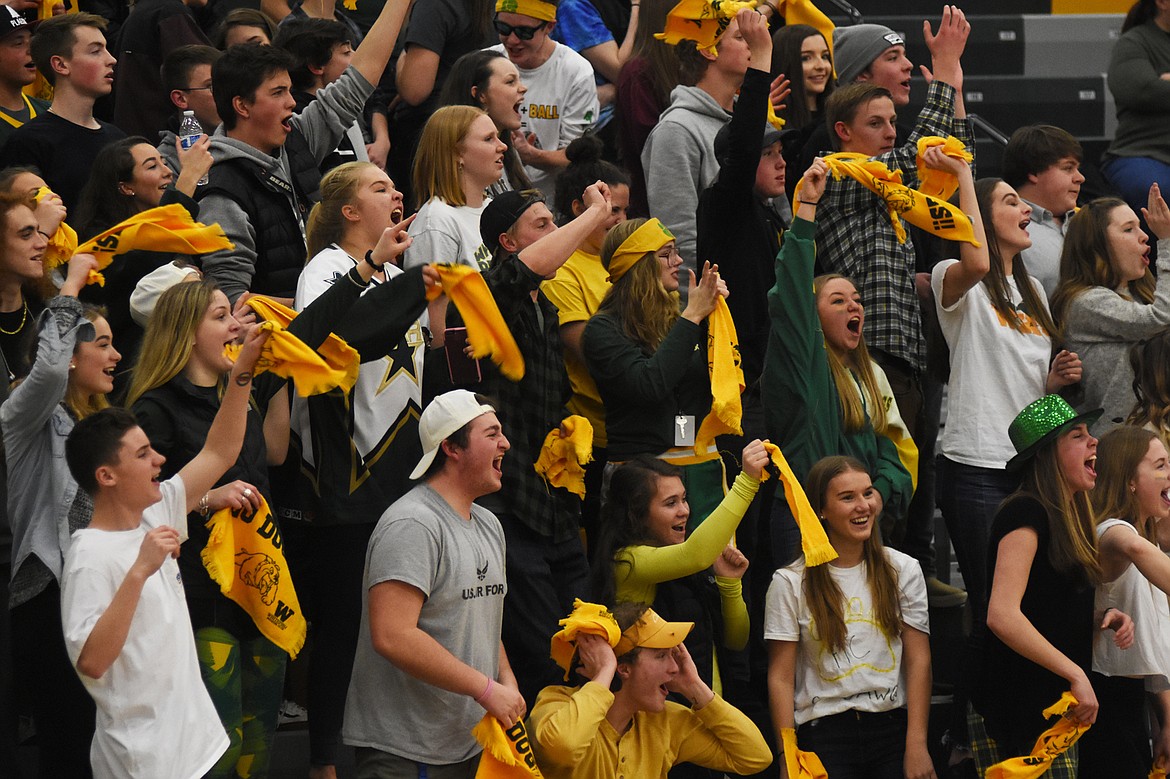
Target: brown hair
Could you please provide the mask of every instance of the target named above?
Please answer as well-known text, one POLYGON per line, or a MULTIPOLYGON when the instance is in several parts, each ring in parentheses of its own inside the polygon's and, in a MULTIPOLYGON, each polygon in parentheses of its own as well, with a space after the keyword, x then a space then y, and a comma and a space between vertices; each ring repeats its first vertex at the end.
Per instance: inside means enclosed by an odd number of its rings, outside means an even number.
POLYGON ((93 27, 104 33, 107 28, 107 19, 92 13, 81 12, 54 16, 39 22, 31 39, 31 56, 36 68, 49 84, 55 86, 56 74, 51 64, 52 57, 71 58, 73 46, 77 43, 76 31, 78 27, 93 27))
MULTIPOLYGON (((812 122, 812 113, 807 106, 801 49, 804 41, 808 38, 814 36, 824 37, 820 31, 810 25, 800 24, 782 26, 773 36, 773 51, 771 65, 771 73, 773 77, 783 73, 789 76, 791 92, 786 102, 787 106, 780 115, 791 129, 801 129, 812 122)), ((823 112, 827 100, 837 88, 831 72, 823 92, 817 96, 817 110, 823 112)))
MULTIPOLYGON (((805 568, 803 587, 811 618, 811 629, 819 640, 833 652, 845 649, 847 637, 845 614, 845 597, 833 576, 828 564, 805 568)), ((874 616, 877 625, 888 638, 901 635, 902 624, 897 571, 886 556, 874 517, 875 526, 863 547, 863 559, 868 587, 872 595, 874 616)), ((822 459, 813 465, 806 479, 806 491, 812 508, 820 517, 828 501, 828 494, 833 480, 844 473, 855 472, 869 474, 864 465, 856 459, 848 456, 830 456, 822 459)))
POLYGON ((1152 431, 1131 425, 1121 425, 1113 429, 1101 438, 1098 448, 1098 473, 1096 485, 1089 495, 1096 524, 1111 518, 1123 519, 1133 525, 1144 539, 1157 543, 1152 518, 1141 516, 1140 506, 1134 491, 1130 489, 1130 482, 1135 478, 1138 467, 1147 454, 1151 441, 1159 438, 1152 431))
MULTIPOLYGON (((660 270, 656 252, 648 252, 623 275, 613 283, 600 304, 596 315, 607 314, 617 321, 626 337, 638 343, 647 354, 654 353, 680 315, 677 293, 668 292, 662 284, 660 270)), ((614 254, 621 244, 648 220, 640 218, 622 222, 612 228, 603 241, 600 258, 604 267, 608 269, 614 254)))
POLYGON ((1067 157, 1074 157, 1079 163, 1083 158, 1083 148, 1076 138, 1063 129, 1052 125, 1038 124, 1021 127, 1013 133, 1004 151, 1003 164, 1003 179, 1014 189, 1028 183, 1028 176, 1041 173, 1067 157))
POLYGON ((419 207, 432 198, 436 197, 455 207, 465 206, 467 202, 460 175, 459 150, 472 125, 479 117, 488 115, 482 110, 471 105, 442 106, 430 116, 423 128, 416 153, 412 179, 416 203, 419 207))
POLYGON ((892 94, 886 89, 870 82, 856 82, 837 88, 826 101, 824 111, 827 129, 834 149, 840 149, 841 140, 835 128, 838 121, 847 125, 854 120, 861 107, 878 98, 886 98, 892 100, 892 94))
MULTIPOLYGON (((840 403, 844 430, 848 433, 860 432, 869 423, 877 434, 884 434, 889 423, 886 407, 863 336, 860 336, 858 345, 850 354, 842 355, 826 344, 825 351, 840 403), (851 370, 857 374, 861 384, 872 401, 872 408, 868 407, 851 374, 851 370)), ((828 282, 837 279, 843 279, 853 285, 853 281, 840 274, 830 273, 815 277, 813 281, 814 295, 819 299, 820 292, 828 282)))
POLYGON ((1126 420, 1127 424, 1141 426, 1149 425, 1156 429, 1165 442, 1170 429, 1170 329, 1165 329, 1132 346, 1129 353, 1129 361, 1134 377, 1132 386, 1137 402, 1126 420))

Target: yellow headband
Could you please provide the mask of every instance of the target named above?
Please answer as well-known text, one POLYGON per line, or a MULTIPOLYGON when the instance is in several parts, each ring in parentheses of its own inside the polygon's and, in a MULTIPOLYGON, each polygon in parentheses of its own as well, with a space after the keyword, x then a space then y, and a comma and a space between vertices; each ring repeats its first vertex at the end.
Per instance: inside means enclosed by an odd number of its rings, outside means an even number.
POLYGON ((610 283, 615 282, 623 276, 647 253, 656 252, 675 238, 668 228, 656 218, 651 218, 636 230, 620 244, 610 260, 608 268, 610 283))
POLYGON ((651 609, 647 608, 637 622, 622 632, 621 637, 614 649, 615 655, 620 658, 636 647, 657 648, 672 648, 683 642, 694 626, 694 622, 668 622, 651 609))
POLYGON ((555 22, 557 7, 551 3, 540 0, 497 0, 495 7, 496 13, 505 12, 528 16, 546 22, 555 22))

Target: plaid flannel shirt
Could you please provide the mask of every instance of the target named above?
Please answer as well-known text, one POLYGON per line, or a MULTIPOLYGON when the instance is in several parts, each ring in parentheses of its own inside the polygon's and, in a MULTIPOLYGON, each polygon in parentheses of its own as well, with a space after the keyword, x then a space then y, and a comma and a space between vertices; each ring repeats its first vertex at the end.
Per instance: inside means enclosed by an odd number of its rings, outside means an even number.
MULTIPOLYGON (((915 288, 915 250, 910 237, 903 245, 897 241, 885 202, 856 180, 847 177, 837 180, 830 176, 818 210, 816 240, 819 266, 822 271, 842 274, 854 281, 865 308, 864 336, 868 346, 903 360, 916 371, 925 370, 926 346, 915 288)), ((927 99, 914 128, 903 145, 875 158, 894 170, 902 169, 904 184, 915 189, 919 185, 916 168, 917 142, 920 137, 953 135, 974 152, 974 136, 968 119, 954 119, 955 89, 935 79, 928 87, 927 99)))

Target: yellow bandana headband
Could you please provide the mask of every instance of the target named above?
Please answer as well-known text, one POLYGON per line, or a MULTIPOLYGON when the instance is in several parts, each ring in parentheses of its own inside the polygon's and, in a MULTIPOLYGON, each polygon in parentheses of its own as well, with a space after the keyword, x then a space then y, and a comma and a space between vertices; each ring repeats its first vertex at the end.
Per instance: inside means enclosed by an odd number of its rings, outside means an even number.
POLYGON ((557 7, 550 3, 539 0, 497 0, 495 7, 496 13, 504 12, 517 14, 531 17, 546 22, 555 22, 557 7))
POLYGON ((614 284, 623 276, 647 253, 656 252, 676 237, 668 229, 659 219, 651 218, 622 242, 614 253, 609 263, 609 281, 614 284))

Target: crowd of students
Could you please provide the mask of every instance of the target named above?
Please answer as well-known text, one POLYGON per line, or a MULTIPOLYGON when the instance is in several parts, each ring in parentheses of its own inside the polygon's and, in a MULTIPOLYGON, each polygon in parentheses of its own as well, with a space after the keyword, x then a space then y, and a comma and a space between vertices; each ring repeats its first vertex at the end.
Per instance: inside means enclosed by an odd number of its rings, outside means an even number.
POLYGON ((40 776, 266 777, 290 668, 307 686, 310 778, 330 778, 353 747, 359 777, 474 777, 484 748, 471 731, 487 713, 508 730, 525 719, 538 766, 552 777, 783 775, 822 763, 830 777, 936 777, 927 728, 933 684, 952 687, 949 771, 1026 755, 1046 725, 1042 711, 1070 691, 1069 727, 1092 726, 1077 744, 1049 757, 1049 776, 1139 776, 1170 763, 1170 563, 1162 545, 1170 542, 1170 217, 1161 147, 1141 106, 1170 89, 1170 12, 1160 0, 1138 0, 1127 20, 1110 75, 1122 125, 1102 167, 1119 194, 1079 204, 1083 149, 1064 129, 1032 124, 1012 134, 1000 178, 978 178, 961 65, 972 24, 952 5, 925 26, 924 88, 898 32, 869 23, 835 29, 807 2, 731 9, 708 3, 718 28, 678 39, 673 0, 403 0, 350 4, 139 0, 127 14, 70 10, 32 25, 11 5, 0 6, 0 336, 7 527, 0 758, 15 771, 16 732, 35 734, 40 776), (264 594, 293 585, 308 625, 303 657, 271 633, 294 611, 263 615, 228 591, 212 561, 219 515, 260 516, 282 563, 239 573, 264 594), (222 231, 225 242, 182 256, 143 240, 110 260, 108 231, 165 209, 222 231), (306 396, 271 370, 277 334, 311 351, 352 354, 352 376, 306 396), (932 679, 929 610, 967 605, 972 628, 957 678, 932 679), (936 502, 949 530, 965 589, 938 580, 932 527, 936 502), (476 357, 488 309, 499 311, 495 360, 476 357), (551 452, 593 452, 554 476, 551 452), (926 90, 918 116, 904 116, 911 88, 926 90), (943 383, 950 393, 937 457, 943 383))

